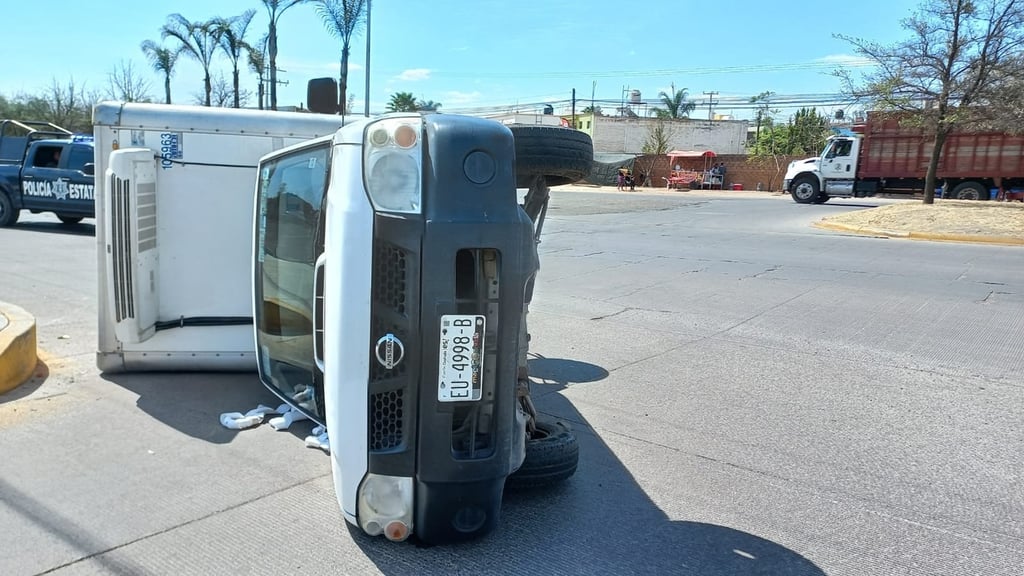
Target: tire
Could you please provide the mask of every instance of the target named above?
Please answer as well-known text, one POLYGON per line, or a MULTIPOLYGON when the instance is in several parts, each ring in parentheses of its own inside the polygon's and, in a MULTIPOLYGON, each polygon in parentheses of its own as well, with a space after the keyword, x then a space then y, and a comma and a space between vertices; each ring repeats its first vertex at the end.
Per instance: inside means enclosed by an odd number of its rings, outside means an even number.
POLYGON ((590 136, 584 132, 562 127, 525 125, 509 125, 514 137, 516 182, 517 188, 528 188, 537 175, 545 176, 548 187, 573 183, 583 179, 590 174, 593 161, 593 144, 590 136))
POLYGON ((977 182, 963 182, 953 188, 949 196, 944 197, 963 200, 984 200, 989 198, 989 191, 981 184, 977 182))
POLYGON ((572 476, 577 469, 579 453, 577 439, 565 422, 538 419, 536 423, 538 434, 532 439, 526 440, 526 454, 522 466, 506 480, 506 489, 519 490, 546 487, 562 482, 572 476))
POLYGON ((64 224, 68 225, 72 225, 80 223, 84 218, 80 216, 70 216, 58 214, 57 216, 60 221, 64 224))
POLYGON ((808 175, 797 177, 791 185, 791 195, 795 202, 805 204, 815 202, 821 194, 820 188, 820 184, 816 177, 808 175))
POLYGON ((15 209, 7 193, 0 190, 0 227, 6 227, 14 225, 17 221, 19 217, 19 211, 15 209))
POLYGON ((822 204, 827 202, 831 197, 826 194, 822 192, 818 194, 818 195, 813 202, 815 204, 822 204))

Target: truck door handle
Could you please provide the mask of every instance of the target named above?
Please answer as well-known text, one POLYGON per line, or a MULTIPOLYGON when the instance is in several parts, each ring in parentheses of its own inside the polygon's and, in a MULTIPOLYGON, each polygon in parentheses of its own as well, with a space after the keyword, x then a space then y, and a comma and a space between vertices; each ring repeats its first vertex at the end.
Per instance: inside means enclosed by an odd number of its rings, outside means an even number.
POLYGON ((846 166, 846 172, 849 172, 851 167, 850 163, 849 165, 848 163, 846 166))
POLYGON ((317 258, 314 269, 313 342, 314 361, 322 374, 325 368, 323 353, 324 349, 324 275, 327 256, 326 251, 317 258))

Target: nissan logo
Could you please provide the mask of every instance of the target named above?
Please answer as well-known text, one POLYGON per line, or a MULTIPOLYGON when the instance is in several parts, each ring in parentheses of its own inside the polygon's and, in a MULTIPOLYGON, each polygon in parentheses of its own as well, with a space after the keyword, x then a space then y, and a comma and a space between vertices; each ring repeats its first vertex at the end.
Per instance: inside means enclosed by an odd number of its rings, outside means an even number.
POLYGON ((375 354, 377 359, 381 365, 390 370, 400 363, 404 357, 404 347, 402 343, 394 334, 388 333, 380 338, 377 342, 375 348, 375 354))

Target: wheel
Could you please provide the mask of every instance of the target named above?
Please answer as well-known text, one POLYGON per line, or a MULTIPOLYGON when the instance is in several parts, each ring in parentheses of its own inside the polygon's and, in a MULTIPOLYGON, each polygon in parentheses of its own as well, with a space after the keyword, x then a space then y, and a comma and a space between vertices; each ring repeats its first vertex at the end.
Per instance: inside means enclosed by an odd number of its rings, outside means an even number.
POLYGON ((521 467, 506 480, 506 487, 514 490, 536 488, 548 486, 564 481, 573 475, 577 469, 579 452, 577 440, 568 425, 563 422, 537 419, 536 423, 537 433, 533 438, 526 441, 526 452, 524 461, 521 467))
POLYGON ((830 199, 830 196, 821 191, 813 201, 814 204, 822 204, 826 202, 830 199))
POLYGON ((19 211, 15 209, 10 199, 6 193, 0 190, 0 227, 5 227, 14 225, 17 221, 19 216, 19 211))
POLYGON ((979 200, 988 199, 989 195, 988 191, 984 186, 977 182, 963 182, 953 188, 951 194, 947 197, 951 198, 965 200, 979 200))
POLYGON ((820 185, 816 177, 810 175, 806 175, 797 178, 791 186, 791 197, 798 203, 806 204, 814 202, 820 196, 820 185))
POLYGON ((78 216, 72 216, 62 215, 58 214, 57 216, 63 224, 69 225, 73 225, 78 223, 82 221, 84 217, 78 216))
POLYGON ((588 134, 573 129, 553 126, 509 125, 514 137, 516 164, 516 184, 518 188, 528 188, 536 175, 544 175, 549 187, 573 183, 578 181, 589 175, 593 161, 593 142, 588 134))

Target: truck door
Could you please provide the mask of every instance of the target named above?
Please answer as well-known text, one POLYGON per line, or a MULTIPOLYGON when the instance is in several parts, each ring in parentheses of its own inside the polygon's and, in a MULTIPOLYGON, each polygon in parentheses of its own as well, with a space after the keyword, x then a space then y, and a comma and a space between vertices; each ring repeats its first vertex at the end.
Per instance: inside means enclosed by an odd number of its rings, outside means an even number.
POLYGON ((852 155, 853 143, 852 139, 836 138, 831 143, 827 149, 822 160, 820 169, 822 174, 825 178, 830 180, 841 179, 853 179, 855 175, 854 159, 852 155))
POLYGON ((66 152, 67 156, 66 169, 62 171, 62 179, 67 181, 68 187, 67 204, 62 207, 62 213, 81 215, 93 217, 95 212, 94 201, 94 176, 91 172, 87 173, 87 165, 94 165, 94 151, 92 146, 77 143, 71 145, 66 152))
POLYGON ((22 170, 22 181, 23 203, 24 207, 33 211, 51 211, 58 212, 62 201, 67 197, 67 187, 61 184, 62 171, 61 166, 66 165, 67 160, 64 156, 66 145, 58 143, 40 143, 31 148, 22 170))
POLYGON ((257 190, 255 222, 254 315, 259 372, 262 382, 273 392, 320 423, 324 422, 322 376, 317 369, 314 358, 314 268, 317 257, 316 241, 323 199, 325 194, 330 140, 312 146, 290 151, 260 164, 257 190))

